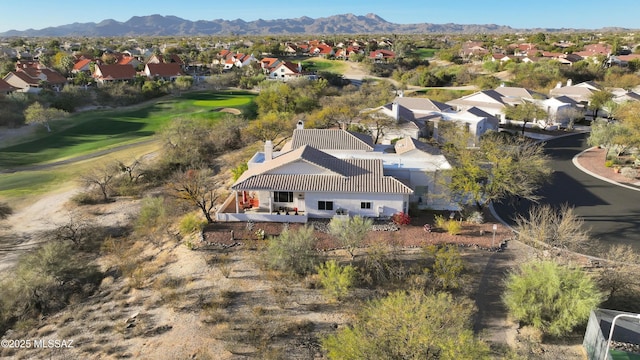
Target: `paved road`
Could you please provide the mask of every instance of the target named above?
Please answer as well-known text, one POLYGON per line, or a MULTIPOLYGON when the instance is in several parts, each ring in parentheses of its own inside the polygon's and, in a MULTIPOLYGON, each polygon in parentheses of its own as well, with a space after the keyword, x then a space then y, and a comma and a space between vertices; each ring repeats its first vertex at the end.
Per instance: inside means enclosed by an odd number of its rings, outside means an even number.
MULTIPOLYGON (((640 252, 640 192, 625 188, 603 181, 583 172, 575 167, 572 162, 572 158, 587 147, 585 141, 587 134, 577 135, 549 140, 545 146, 547 153, 553 158, 552 165, 554 172, 551 184, 545 186, 538 192, 543 198, 540 203, 548 203, 558 208, 563 202, 575 207, 576 214, 582 217, 593 238, 601 244, 630 244, 640 252)), ((511 205, 507 204, 496 204, 495 208, 498 215, 504 220, 511 223, 515 213, 526 214, 532 203, 523 200, 520 204, 511 205)))

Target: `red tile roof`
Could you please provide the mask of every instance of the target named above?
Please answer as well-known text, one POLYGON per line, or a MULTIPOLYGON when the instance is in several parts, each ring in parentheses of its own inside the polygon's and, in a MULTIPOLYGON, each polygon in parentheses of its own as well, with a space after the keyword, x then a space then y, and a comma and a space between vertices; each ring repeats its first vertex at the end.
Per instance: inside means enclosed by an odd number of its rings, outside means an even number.
MULTIPOLYGON (((148 72, 148 76, 171 77, 184 75, 178 63, 160 63, 156 64, 150 63, 146 65, 148 72)), ((145 68, 145 72, 147 71, 145 68)))
POLYGON ((80 59, 82 60, 78 60, 74 65, 73 70, 80 70, 92 62, 91 61, 90 59, 80 59))
POLYGON ((102 64, 103 65, 96 64, 96 72, 94 75, 94 77, 105 80, 130 80, 135 78, 136 72, 134 68, 130 65, 126 65, 110 64, 112 65, 102 64), (102 75, 97 75, 99 71, 102 75))

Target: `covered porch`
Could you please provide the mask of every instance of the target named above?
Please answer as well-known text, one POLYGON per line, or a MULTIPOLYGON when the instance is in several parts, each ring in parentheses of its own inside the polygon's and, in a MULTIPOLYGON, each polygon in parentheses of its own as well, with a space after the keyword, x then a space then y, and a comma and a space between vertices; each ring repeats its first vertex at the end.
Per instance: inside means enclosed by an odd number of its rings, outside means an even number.
POLYGON ((304 202, 304 194, 298 194, 294 202, 294 193, 285 193, 265 191, 241 191, 235 190, 231 194, 225 201, 216 214, 216 220, 221 221, 244 221, 267 222, 279 222, 306 223, 308 218, 303 206, 298 206, 304 202))

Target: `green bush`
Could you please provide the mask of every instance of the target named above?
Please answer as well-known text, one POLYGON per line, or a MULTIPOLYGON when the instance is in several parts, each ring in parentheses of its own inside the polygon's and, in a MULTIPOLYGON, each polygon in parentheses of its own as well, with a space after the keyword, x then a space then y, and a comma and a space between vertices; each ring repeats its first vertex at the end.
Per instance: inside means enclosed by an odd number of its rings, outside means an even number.
POLYGON ((489 359, 489 347, 483 342, 475 338, 469 323, 475 307, 470 299, 454 299, 450 294, 442 293, 428 295, 418 291, 399 291, 392 293, 387 297, 369 302, 358 312, 354 325, 343 327, 334 334, 329 335, 320 341, 329 359, 353 360, 370 359, 479 360, 489 359))
POLYGON ((602 301, 603 297, 594 280, 590 278, 588 274, 579 269, 560 265, 552 261, 540 261, 534 260, 521 265, 519 269, 509 274, 506 283, 506 288, 503 298, 505 304, 511 317, 519 321, 523 325, 528 325, 540 330, 545 334, 556 336, 561 336, 569 333, 577 326, 584 323, 588 320, 590 311, 602 301))
POLYGON ((152 231, 164 224, 166 217, 164 201, 164 198, 160 197, 146 197, 142 202, 142 206, 135 224, 136 231, 152 231))
POLYGON ((447 220, 441 215, 435 215, 434 218, 434 224, 436 228, 445 229, 446 224, 447 220))
POLYGON ((609 167, 608 168, 613 166, 614 165, 614 161, 612 160, 606 160, 605 163, 605 167, 609 167))
POLYGON ((267 250, 267 263, 270 268, 292 274, 303 275, 310 273, 315 268, 317 259, 316 244, 317 240, 314 235, 314 230, 312 226, 305 226, 295 230, 291 230, 287 229, 283 230, 279 236, 270 238, 267 250))
POLYGON ((356 269, 352 265, 340 266, 335 260, 331 260, 321 265, 317 268, 320 282, 325 290, 326 294, 334 300, 342 299, 348 294, 349 290, 353 285, 356 277, 356 269))
POLYGON ((431 273, 437 284, 443 289, 454 289, 459 287, 460 283, 460 275, 464 269, 464 264, 459 250, 456 246, 450 245, 440 246, 438 247, 433 245, 427 248, 427 252, 436 258, 431 270, 431 273))
POLYGON ((190 213, 183 216, 180 221, 179 226, 180 233, 184 235, 202 231, 207 222, 206 220, 201 218, 198 214, 194 213, 190 213))
POLYGON ((460 234, 462 228, 462 224, 458 221, 454 220, 447 220, 445 224, 445 228, 448 234, 452 235, 456 235, 460 234))

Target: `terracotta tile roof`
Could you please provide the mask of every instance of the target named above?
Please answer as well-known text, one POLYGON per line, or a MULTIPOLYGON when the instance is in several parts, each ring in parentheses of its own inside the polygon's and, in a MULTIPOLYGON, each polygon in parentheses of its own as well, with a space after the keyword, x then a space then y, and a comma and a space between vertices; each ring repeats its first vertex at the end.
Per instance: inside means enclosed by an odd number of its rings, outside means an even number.
POLYGON ((2 79, 0 79, 0 92, 3 93, 9 92, 17 89, 17 88, 11 85, 4 80, 2 79))
POLYGON ((170 77, 183 75, 180 65, 177 63, 160 63, 156 64, 150 63, 145 66, 148 68, 148 75, 151 76, 170 77))
POLYGON ((373 140, 369 135, 345 131, 338 129, 294 129, 291 141, 291 148, 296 149, 305 145, 309 145, 317 149, 324 150, 360 150, 369 151, 373 150, 373 140))
POLYGON ((231 188, 235 190, 268 190, 291 191, 349 193, 377 193, 412 194, 413 190, 395 178, 383 174, 383 164, 381 159, 339 159, 309 146, 305 146, 299 149, 291 151, 261 165, 248 170, 241 177, 231 188), (319 170, 329 170, 324 172, 301 174, 284 174, 271 171, 293 162, 302 161, 318 166, 319 170))
POLYGON ((53 70, 46 68, 40 70, 42 74, 46 75, 46 81, 51 84, 65 84, 67 81, 67 79, 59 73, 53 70))
POLYGON ((112 64, 109 65, 105 64, 96 64, 96 77, 106 80, 125 80, 134 79, 136 74, 135 70, 132 66, 128 65, 124 65, 112 64), (97 75, 99 71, 101 74, 97 75))
POLYGON ((91 63, 91 59, 79 59, 74 65, 73 70, 80 70, 91 63))

